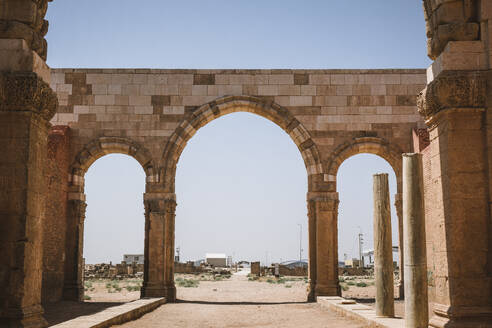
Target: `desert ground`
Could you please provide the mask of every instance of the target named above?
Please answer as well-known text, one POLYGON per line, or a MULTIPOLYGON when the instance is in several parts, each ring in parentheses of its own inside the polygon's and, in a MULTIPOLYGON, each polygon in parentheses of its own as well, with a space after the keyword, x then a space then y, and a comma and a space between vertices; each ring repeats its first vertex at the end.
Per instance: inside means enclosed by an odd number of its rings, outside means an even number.
MULTIPOLYGON (((167 304, 135 321, 117 327, 124 328, 151 327, 161 327, 164 321, 168 327, 283 327, 294 327, 361 327, 360 324, 340 317, 317 304, 306 302, 308 281, 306 277, 255 277, 250 275, 248 269, 231 274, 175 274, 178 302, 167 304)), ((67 312, 96 312, 101 309, 139 299, 142 279, 87 279, 85 283, 85 301, 83 306, 79 303, 66 303, 67 312)), ((370 276, 341 276, 340 281, 343 296, 374 307, 374 297, 375 293, 374 278, 370 276)), ((395 300, 395 309, 398 316, 403 316, 403 302, 395 300)), ((51 319, 50 323, 60 322, 63 318, 58 314, 51 319)), ((395 285, 395 298, 399 295, 395 285)))

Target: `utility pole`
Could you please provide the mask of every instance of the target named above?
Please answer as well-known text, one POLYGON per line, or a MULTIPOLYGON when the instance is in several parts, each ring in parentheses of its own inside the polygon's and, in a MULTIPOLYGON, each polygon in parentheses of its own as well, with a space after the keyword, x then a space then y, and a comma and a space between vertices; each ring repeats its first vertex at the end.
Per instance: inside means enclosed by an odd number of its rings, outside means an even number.
POLYGON ((299 261, 302 262, 302 226, 303 225, 299 224, 298 225, 300 229, 299 238, 299 261))
POLYGON ((363 235, 361 231, 358 235, 359 245, 359 256, 360 266, 363 267, 364 267, 363 250, 363 235))

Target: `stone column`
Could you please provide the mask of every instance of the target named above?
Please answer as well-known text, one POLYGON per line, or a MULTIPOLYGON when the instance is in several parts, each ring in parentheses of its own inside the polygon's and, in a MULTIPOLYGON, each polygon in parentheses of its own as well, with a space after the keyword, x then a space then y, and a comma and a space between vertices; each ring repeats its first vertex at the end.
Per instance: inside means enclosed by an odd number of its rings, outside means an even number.
MULTIPOLYGON (((338 281, 338 236, 337 231, 338 201, 338 193, 334 192, 311 192, 307 194, 311 210, 310 217, 310 223, 316 223, 316 277, 314 289, 315 296, 336 296, 340 295, 340 289, 338 281)), ((310 230, 310 238, 312 231, 310 230)))
POLYGON ((405 282, 405 289, 407 297, 405 301, 405 326, 409 328, 428 328, 428 307, 427 272, 426 249, 424 203, 422 158, 422 154, 403 154, 403 201, 404 229, 405 275, 407 279, 405 282))
POLYGON ((399 274, 400 278, 398 287, 399 291, 399 298, 400 300, 404 299, 404 280, 405 276, 404 271, 404 246, 403 237, 404 233, 403 224, 402 196, 401 192, 400 193, 395 194, 395 203, 394 203, 398 220, 398 232, 399 242, 398 246, 399 264, 399 274))
POLYGON ((308 302, 315 302, 316 300, 315 288, 317 279, 316 280, 317 270, 317 251, 316 232, 317 228, 316 221, 316 209, 315 202, 309 199, 307 200, 308 216, 308 239, 309 243, 308 248, 308 276, 309 280, 308 295, 308 302))
POLYGON ((426 161, 425 184, 425 197, 426 225, 429 265, 427 275, 431 289, 432 316, 429 321, 430 327, 492 327, 492 282, 490 265, 492 256, 490 231, 492 226, 490 219, 490 191, 488 170, 491 164, 487 162, 491 138, 486 135, 490 128, 485 119, 491 115, 486 110, 487 80, 487 74, 479 71, 444 71, 434 77, 419 97, 419 110, 426 118, 430 136, 430 145, 423 155, 426 161))
POLYGON ((41 305, 43 244, 42 239, 42 228, 45 205, 46 185, 44 178, 47 154, 47 137, 50 126, 49 122, 57 109, 57 97, 49 86, 50 80, 50 68, 45 64, 46 44, 44 37, 48 29, 48 25, 44 18, 47 7, 47 0, 33 1, 3 0, 0 5, 0 195, 0 327, 44 327, 46 323, 41 305))
POLYGON ((83 301, 84 291, 83 282, 84 276, 83 249, 84 227, 84 223, 86 212, 85 194, 81 193, 69 193, 68 197, 66 225, 65 264, 65 269, 63 295, 63 300, 76 301, 83 301))
POLYGON ((141 292, 141 297, 166 297, 167 302, 174 302, 176 299, 176 290, 174 282, 174 240, 176 199, 174 193, 144 193, 145 213, 145 253, 144 280, 141 292))
POLYGON ((382 317, 394 317, 394 290, 393 269, 392 246, 391 215, 390 208, 388 174, 375 174, 373 178, 374 212, 374 271, 376 282, 376 315, 382 317))
MULTIPOLYGON (((45 207, 46 185, 44 176, 47 156, 47 137, 50 126, 49 121, 58 106, 56 96, 47 83, 34 73, 5 72, 0 70, 0 153, 0 226, 0 327, 43 327, 46 323, 42 316, 43 312, 41 305, 42 275, 42 229, 45 207)), ((4 59, 2 49, 5 40, 0 40, 0 62, 4 59)), ((18 43, 23 44, 21 39, 18 43)))

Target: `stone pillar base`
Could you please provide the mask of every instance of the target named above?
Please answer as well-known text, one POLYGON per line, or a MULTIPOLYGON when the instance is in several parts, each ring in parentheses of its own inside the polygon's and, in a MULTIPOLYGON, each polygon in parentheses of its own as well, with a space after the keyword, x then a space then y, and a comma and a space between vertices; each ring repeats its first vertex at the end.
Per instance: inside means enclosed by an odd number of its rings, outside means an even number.
POLYGON ((429 321, 429 327, 440 328, 478 328, 476 327, 485 328, 492 328, 492 308, 487 306, 483 307, 452 307, 435 303, 433 305, 433 310, 434 314, 429 321))
POLYGON ((78 302, 83 301, 84 293, 84 287, 80 284, 75 284, 73 285, 65 285, 63 291, 63 300, 70 301, 74 301, 78 302))
POLYGON ((315 284, 311 282, 310 283, 308 289, 307 302, 316 302, 316 297, 315 284))
POLYGON ((156 297, 165 297, 166 299, 166 303, 174 303, 176 300, 176 288, 174 285, 168 286, 154 286, 144 285, 141 289, 141 298, 156 297))
POLYGON ((37 305, 29 308, 17 309, 11 309, 6 311, 5 315, 0 320, 0 327, 11 328, 41 328, 48 327, 48 322, 44 319, 43 315, 44 311, 40 305, 37 305))
POLYGON ((317 284, 315 288, 315 295, 316 297, 321 296, 341 296, 341 289, 339 285, 321 285, 317 284))
POLYGON ((479 318, 475 317, 471 318, 448 318, 437 316, 432 317, 429 323, 429 327, 438 328, 478 328, 476 327, 485 328, 492 328, 492 313, 490 316, 479 318))

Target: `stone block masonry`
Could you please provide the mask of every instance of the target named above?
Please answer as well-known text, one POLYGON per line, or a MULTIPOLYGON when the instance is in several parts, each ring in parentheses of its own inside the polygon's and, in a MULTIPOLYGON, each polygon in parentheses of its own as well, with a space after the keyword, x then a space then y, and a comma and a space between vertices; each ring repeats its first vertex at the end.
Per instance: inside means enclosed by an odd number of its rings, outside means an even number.
POLYGON ((58 94, 60 108, 51 123, 58 125, 67 125, 71 127, 73 137, 71 153, 72 160, 90 141, 103 137, 116 137, 127 138, 146 147, 156 163, 161 157, 166 143, 182 122, 190 117, 201 106, 227 96, 248 96, 257 98, 264 102, 276 103, 290 112, 306 129, 321 152, 322 161, 328 161, 332 152, 338 147, 358 137, 377 137, 391 143, 397 148, 411 150, 411 141, 408 136, 413 128, 424 127, 423 122, 416 109, 416 96, 426 83, 425 70, 165 70, 135 69, 53 69, 51 86, 58 94))

